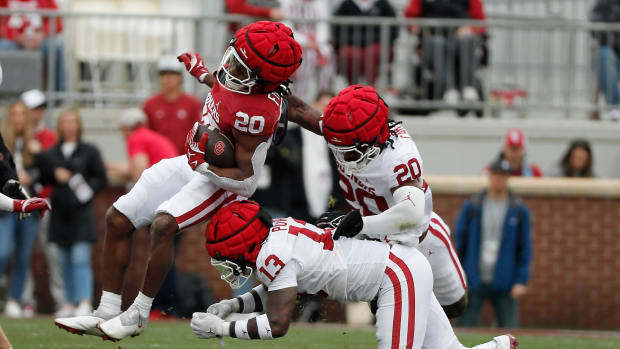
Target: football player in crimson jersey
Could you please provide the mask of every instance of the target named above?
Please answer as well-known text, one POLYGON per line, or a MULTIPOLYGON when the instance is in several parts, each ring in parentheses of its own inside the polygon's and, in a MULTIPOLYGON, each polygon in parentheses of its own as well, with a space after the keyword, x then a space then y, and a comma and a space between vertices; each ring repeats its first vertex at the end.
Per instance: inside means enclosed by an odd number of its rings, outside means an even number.
MULTIPOLYGON (((425 348, 460 349, 465 347, 460 344, 432 291, 432 270, 426 258, 416 248, 398 244, 391 246, 385 242, 343 238, 332 240, 332 229, 323 229, 291 217, 272 220, 255 201, 239 201, 219 210, 208 224, 206 230, 206 248, 222 278, 234 288, 242 287, 254 271, 262 284, 242 296, 211 305, 205 313, 194 313, 191 323, 192 331, 201 339, 228 336, 245 340, 257 339, 266 340, 284 336, 292 319, 298 293, 319 294, 338 301, 367 301, 378 299, 376 334, 379 348, 425 348), (228 322, 224 319, 232 313, 265 312, 264 314, 248 319, 228 322)), ((509 335, 502 335, 474 348, 481 349, 512 349, 517 347, 517 340, 509 335)))
POLYGON ((145 171, 130 192, 118 199, 108 211, 106 218, 106 232, 103 267, 103 291, 99 307, 89 316, 55 319, 56 325, 72 333, 98 335, 105 339, 116 340, 141 334, 146 326, 152 302, 174 260, 174 237, 178 232, 207 220, 219 209, 232 202, 251 196, 255 190, 265 161, 267 151, 273 140, 284 107, 282 97, 275 91, 280 85, 285 84, 301 63, 302 50, 289 27, 277 22, 262 21, 250 24, 236 32, 223 58, 219 69, 211 75, 198 54, 185 53, 178 57, 189 72, 201 82, 211 84, 212 88, 205 102, 202 123, 218 128, 226 134, 235 145, 236 168, 218 168, 205 162, 204 154, 208 138, 206 132, 199 141, 195 141, 196 124, 188 134, 185 155, 161 161, 145 171), (130 259, 133 231, 150 224, 151 253, 141 290, 131 306, 123 313, 120 309, 124 275, 130 259))

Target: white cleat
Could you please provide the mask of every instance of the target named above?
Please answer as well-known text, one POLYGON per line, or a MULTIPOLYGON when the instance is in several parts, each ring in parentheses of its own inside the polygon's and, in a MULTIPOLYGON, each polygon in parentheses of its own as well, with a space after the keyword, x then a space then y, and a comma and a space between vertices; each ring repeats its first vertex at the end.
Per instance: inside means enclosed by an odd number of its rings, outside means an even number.
POLYGON ((141 317, 139 311, 136 307, 132 306, 131 307, 117 316, 111 319, 98 324, 97 327, 101 333, 104 340, 118 341, 129 336, 134 337, 140 335, 145 330, 148 321, 148 317, 141 317))
POLYGON ((98 324, 114 317, 114 315, 105 313, 98 310, 89 315, 61 318, 54 319, 55 325, 73 334, 84 335, 83 334, 101 337, 104 335, 96 328, 98 324))
POLYGON ((516 338, 510 334, 505 334, 507 335, 502 335, 494 338, 497 344, 496 349, 516 349, 518 345, 518 342, 516 338))

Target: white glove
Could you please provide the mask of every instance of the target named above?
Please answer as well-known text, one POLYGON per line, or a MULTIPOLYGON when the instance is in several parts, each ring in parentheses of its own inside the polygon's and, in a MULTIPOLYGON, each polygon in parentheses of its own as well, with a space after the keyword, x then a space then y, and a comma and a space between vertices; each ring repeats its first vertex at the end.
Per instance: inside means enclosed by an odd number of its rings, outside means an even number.
POLYGON ((208 313, 198 312, 194 312, 190 326, 194 334, 201 339, 209 339, 217 337, 221 337, 224 332, 223 326, 224 328, 225 321, 218 317, 212 314, 208 313))
POLYGON ((234 299, 227 299, 213 304, 208 307, 207 312, 208 313, 215 315, 223 319, 232 313, 235 313, 239 311, 239 304, 238 300, 234 299))

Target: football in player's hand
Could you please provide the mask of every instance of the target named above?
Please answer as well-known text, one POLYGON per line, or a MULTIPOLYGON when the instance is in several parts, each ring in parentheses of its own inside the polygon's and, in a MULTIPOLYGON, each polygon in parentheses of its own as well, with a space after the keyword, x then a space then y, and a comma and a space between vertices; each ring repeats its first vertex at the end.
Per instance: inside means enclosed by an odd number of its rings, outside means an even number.
POLYGON ((205 150, 204 157, 205 161, 211 165, 221 168, 228 168, 235 167, 235 154, 234 145, 225 134, 215 127, 207 125, 200 125, 196 131, 194 141, 199 142, 205 132, 208 134, 208 138, 205 150))

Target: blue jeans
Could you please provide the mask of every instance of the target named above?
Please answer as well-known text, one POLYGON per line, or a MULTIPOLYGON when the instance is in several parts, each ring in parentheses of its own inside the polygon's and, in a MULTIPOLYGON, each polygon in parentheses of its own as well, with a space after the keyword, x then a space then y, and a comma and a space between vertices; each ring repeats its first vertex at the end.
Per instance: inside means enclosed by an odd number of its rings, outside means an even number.
POLYGON ((474 327, 478 325, 479 317, 485 300, 489 298, 494 309, 497 319, 498 327, 503 328, 516 328, 519 326, 518 313, 518 301, 510 296, 510 292, 503 292, 493 291, 489 285, 481 284, 479 290, 468 290, 468 304, 466 309, 462 316, 458 319, 458 326, 474 327))
POLYGON ((76 303, 82 300, 91 300, 93 292, 93 278, 91 264, 91 243, 85 242, 79 242, 68 247, 59 245, 62 273, 66 291, 67 300, 72 303, 76 303))
POLYGON ((11 213, 0 216, 0 274, 4 272, 11 256, 14 252, 11 278, 8 297, 15 300, 21 301, 26 276, 29 266, 31 255, 38 231, 39 219, 35 214, 19 222, 16 214, 11 213))
POLYGON ((607 104, 618 107, 620 107, 619 75, 619 61, 618 56, 612 48, 605 46, 601 46, 598 51, 598 68, 599 86, 606 98, 607 104))

